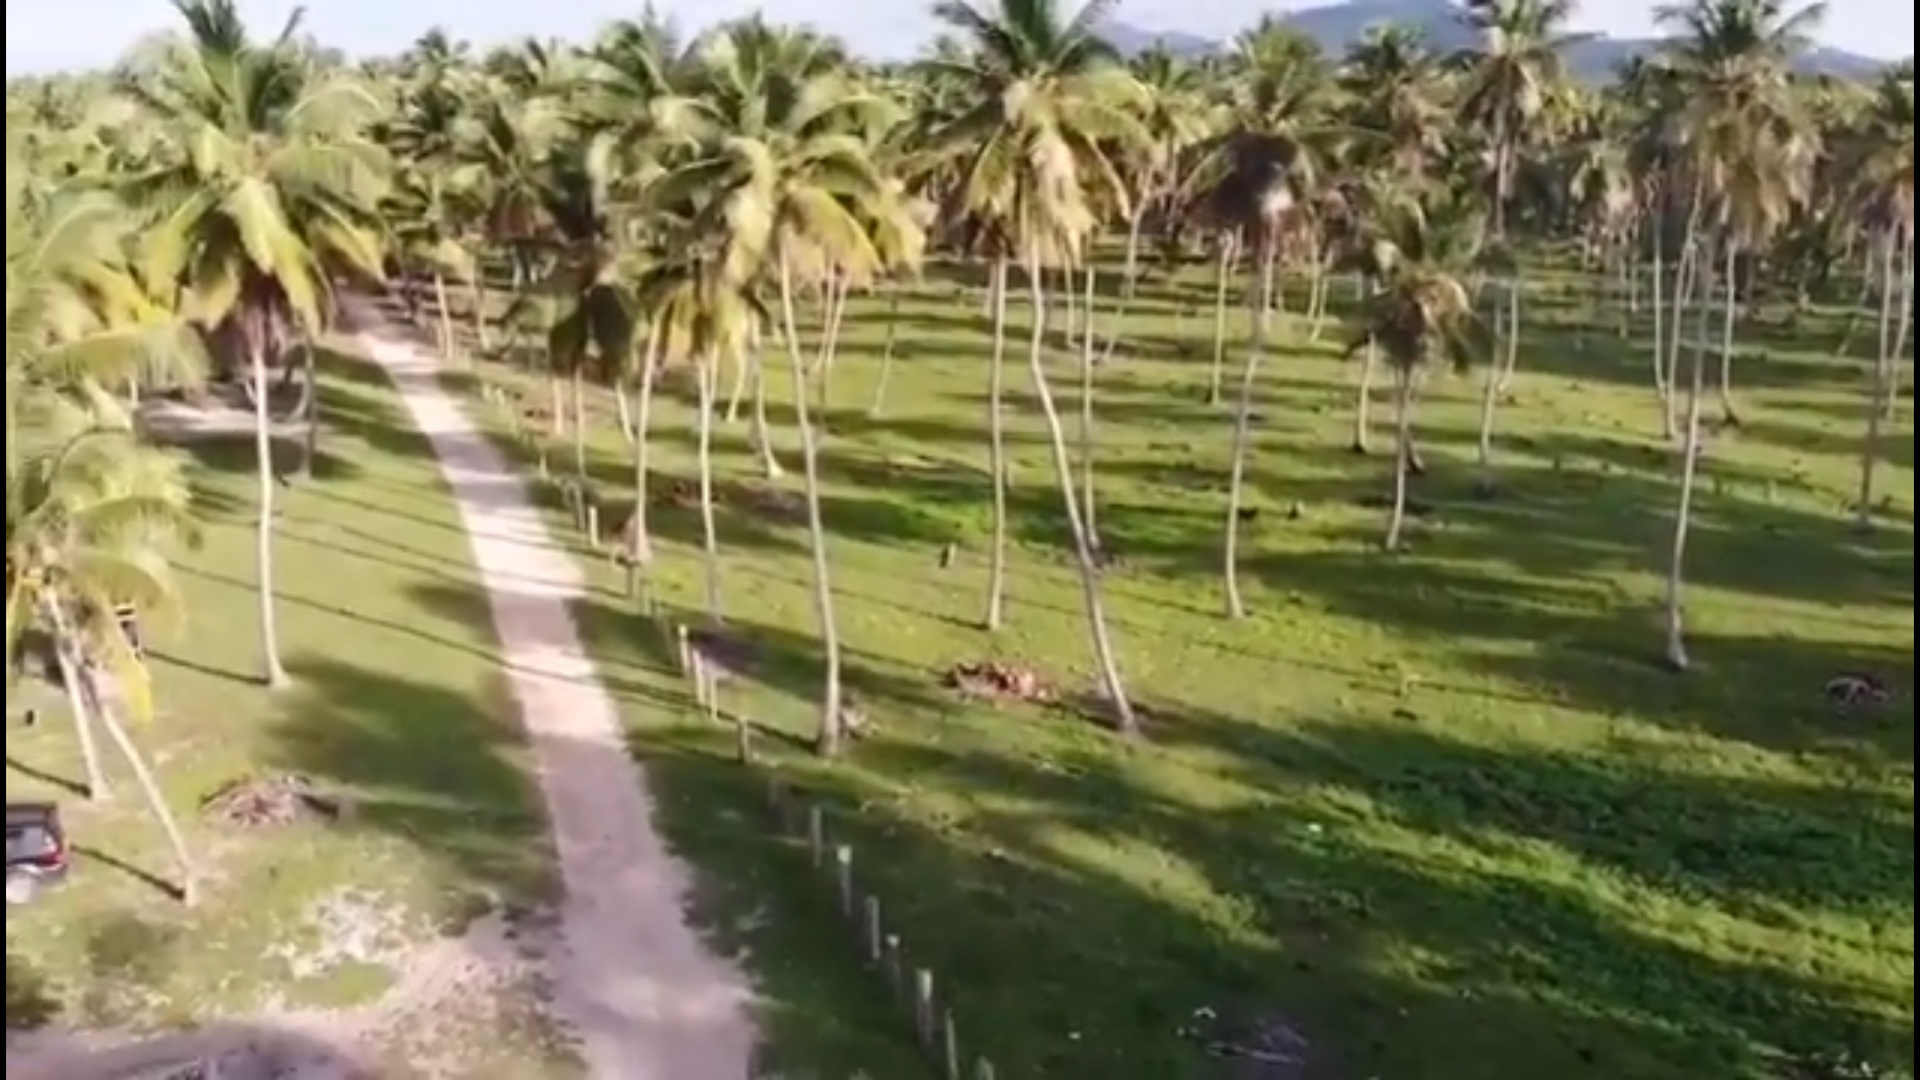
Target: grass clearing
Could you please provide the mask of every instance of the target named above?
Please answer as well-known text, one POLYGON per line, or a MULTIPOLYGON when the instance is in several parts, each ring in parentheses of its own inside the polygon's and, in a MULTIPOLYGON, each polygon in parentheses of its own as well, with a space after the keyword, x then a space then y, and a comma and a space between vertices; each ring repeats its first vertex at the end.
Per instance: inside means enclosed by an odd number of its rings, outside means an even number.
MULTIPOLYGON (((80 774, 71 725, 55 693, 38 728, 8 730, 9 798, 60 797, 78 855, 69 886, 8 917, 9 981, 42 979, 42 1002, 64 1025, 144 1028, 291 1010, 359 1008, 408 989, 410 968, 435 941, 456 939, 490 911, 517 925, 550 897, 552 856, 503 679, 485 599, 458 516, 424 439, 412 433, 394 393, 371 365, 330 359, 323 368, 327 429, 316 479, 280 488, 276 557, 281 639, 295 686, 276 696, 259 687, 252 551, 253 464, 250 442, 196 449, 208 523, 204 547, 182 566, 183 620, 150 628, 160 717, 136 732, 201 860, 207 883, 199 907, 184 911, 141 877, 171 874, 164 845, 128 778, 99 806, 79 802, 60 783, 80 774), (240 831, 205 820, 194 809, 210 794, 235 779, 279 771, 298 773, 351 799, 344 821, 240 831), (445 604, 425 607, 415 597, 429 583, 444 588, 445 604)), ((538 1030, 519 1045, 486 1051, 499 1068, 565 1068, 538 1030)), ((511 985, 466 1004, 521 1015, 537 1004, 529 987, 511 985)))
MULTIPOLYGON (((1532 297, 1520 376, 1499 428, 1500 499, 1470 498, 1478 379, 1432 378, 1416 421, 1427 464, 1410 554, 1381 555, 1382 511, 1358 504, 1387 490, 1387 430, 1370 458, 1347 451, 1354 369, 1287 319, 1263 379, 1242 570, 1251 619, 1220 619, 1219 542, 1229 441, 1228 415, 1203 404, 1211 290, 1198 276, 1145 290, 1098 394, 1101 535, 1121 560, 1105 590, 1131 687, 1150 712, 1150 742, 1128 747, 1056 710, 965 704, 937 687, 939 672, 965 659, 1016 658, 1072 691, 1091 685, 1091 664, 1044 437, 1024 373, 1025 312, 1009 326, 1013 536, 1009 629, 991 638, 975 630, 985 583, 984 325, 978 296, 936 278, 903 304, 893 394, 881 419, 865 414, 886 320, 884 300, 856 299, 846 321, 822 463, 848 681, 879 727, 839 765, 823 767, 780 738, 809 733, 818 671, 804 531, 733 504, 720 511, 729 617, 759 649, 758 677, 733 700, 769 730, 762 752, 829 804, 914 956, 939 971, 970 1042, 1007 1076, 1209 1078, 1222 1067, 1177 1033, 1196 1008, 1291 1018, 1330 1075, 1473 1080, 1526 1077, 1779 1080, 1778 1056, 1845 1051, 1913 1075, 1912 439, 1910 402, 1890 437, 1879 532, 1862 538, 1846 527, 1864 399, 1863 365, 1828 359, 1839 319, 1810 314, 1788 338, 1753 330, 1734 378, 1747 423, 1712 437, 1693 533, 1688 598, 1696 673, 1681 679, 1658 670, 1660 594, 1676 486, 1646 379, 1645 341, 1621 342, 1581 302, 1591 283, 1551 280, 1532 297), (1826 679, 1854 669, 1876 672, 1897 690, 1879 710, 1838 714, 1821 697, 1826 679), (952 541, 963 557, 942 571, 937 552, 952 541)), ((837 943, 829 888, 765 824, 760 781, 727 763, 731 736, 695 719, 672 675, 665 645, 621 595, 618 571, 590 558, 598 588, 581 620, 659 790, 669 837, 707 873, 714 922, 752 947, 782 1054, 834 1077, 859 1064, 880 1077, 914 1076, 877 987, 837 943)), ((657 591, 670 608, 698 604, 697 512, 655 509, 657 591)), ((669 394, 654 429, 658 469, 691 477, 693 415, 669 394)), ((605 399, 595 399, 595 486, 618 497, 632 474, 605 399)), ((726 483, 757 477, 742 421, 716 438, 726 483)), ((787 488, 799 485, 783 367, 771 383, 787 488)), ((1055 391, 1072 425, 1072 360, 1055 350, 1055 391)), ((541 384, 491 363, 484 373, 545 403, 541 384)))

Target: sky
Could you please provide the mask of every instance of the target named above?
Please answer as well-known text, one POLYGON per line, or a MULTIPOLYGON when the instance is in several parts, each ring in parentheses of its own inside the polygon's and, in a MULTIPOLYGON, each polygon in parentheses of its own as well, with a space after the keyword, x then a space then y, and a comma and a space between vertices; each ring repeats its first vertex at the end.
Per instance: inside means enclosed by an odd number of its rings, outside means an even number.
MULTIPOLYGON (((646 0, 376 0, 306 0, 307 28, 322 42, 356 56, 398 52, 431 26, 443 26, 455 36, 483 45, 534 35, 582 40, 609 20, 638 14, 646 0)), ((11 74, 107 65, 143 35, 179 24, 169 0, 24 0, 6 4, 6 71, 11 74)), ((880 57, 910 56, 934 31, 926 0, 655 0, 656 7, 688 29, 761 10, 773 21, 808 24, 844 37, 860 53, 880 57)), ((1270 10, 1295 10, 1324 4, 1317 0, 1122 0, 1118 18, 1143 29, 1226 37, 1270 10)), ((1911 54, 1915 37, 1915 6, 1911 0, 1831 0, 1822 37, 1827 44, 1873 57, 1892 59, 1911 54)), ((1643 0, 1584 0, 1579 27, 1625 37, 1650 33, 1653 3, 1643 0)), ((238 0, 242 12, 263 35, 278 31, 295 0, 238 0)))

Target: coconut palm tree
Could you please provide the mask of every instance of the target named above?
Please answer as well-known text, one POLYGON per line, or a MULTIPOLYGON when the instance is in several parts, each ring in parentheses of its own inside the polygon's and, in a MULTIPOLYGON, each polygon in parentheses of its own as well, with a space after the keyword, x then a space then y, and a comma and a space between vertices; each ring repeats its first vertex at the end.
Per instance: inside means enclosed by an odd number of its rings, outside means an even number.
POLYGON ((1404 196, 1375 204, 1366 226, 1371 278, 1377 282, 1357 322, 1347 354, 1378 348, 1393 368, 1396 446, 1392 503, 1384 544, 1390 552, 1401 546, 1409 476, 1413 462, 1412 413, 1417 384, 1427 364, 1439 357, 1461 371, 1483 356, 1487 342, 1462 276, 1474 265, 1485 226, 1471 206, 1451 194, 1438 193, 1421 200, 1404 196))
POLYGON ((1791 219, 1794 209, 1809 197, 1817 158, 1817 135, 1795 95, 1789 92, 1787 61, 1806 44, 1825 11, 1822 3, 1791 11, 1784 0, 1694 0, 1690 4, 1660 8, 1658 18, 1680 31, 1671 52, 1685 102, 1677 118, 1682 130, 1726 270, 1725 313, 1719 371, 1719 399, 1725 424, 1739 424, 1730 386, 1738 303, 1732 270, 1745 255, 1758 251, 1791 219))
POLYGON ((72 707, 90 798, 107 794, 92 735, 97 724, 122 753, 182 867, 181 896, 194 899, 194 869, 165 801, 114 708, 138 720, 152 717, 147 671, 114 615, 121 604, 146 612, 162 611, 173 597, 168 560, 173 543, 193 540, 188 487, 177 460, 138 443, 128 415, 108 390, 158 370, 197 370, 198 340, 180 322, 148 312, 146 290, 127 259, 127 220, 118 205, 99 191, 35 198, 28 192, 27 163, 10 156, 7 181, 6 404, 6 657, 9 682, 32 630, 48 644, 72 707), (112 676, 112 692, 102 684, 101 674, 112 676))
POLYGON ((382 272, 381 229, 375 212, 385 187, 385 156, 366 135, 378 102, 345 74, 321 72, 286 46, 299 26, 298 12, 270 42, 252 40, 232 0, 175 0, 190 34, 147 78, 125 80, 122 89, 140 103, 172 149, 152 169, 132 179, 125 194, 155 229, 148 255, 163 279, 180 283, 185 311, 202 326, 223 328, 249 369, 254 403, 259 494, 256 552, 264 680, 275 688, 288 682, 279 654, 273 595, 273 463, 267 373, 296 332, 310 336, 323 329, 332 316, 330 272, 352 273, 377 281, 382 272))
POLYGON ((1500 363, 1489 367, 1483 390, 1479 439, 1482 489, 1490 487, 1491 447, 1497 400, 1511 379, 1518 361, 1519 308, 1524 290, 1520 261, 1508 250, 1510 219, 1523 160, 1556 88, 1563 82, 1562 54, 1582 37, 1563 30, 1574 9, 1573 0, 1467 0, 1462 17, 1481 37, 1476 47, 1460 57, 1466 74, 1459 104, 1460 115, 1486 133, 1491 160, 1487 190, 1490 203, 1491 248, 1486 259, 1506 281, 1502 297, 1507 308, 1500 333, 1505 351, 1500 363))
POLYGON ((1862 120, 1857 140, 1840 155, 1852 180, 1853 200, 1861 221, 1874 231, 1879 261, 1879 346, 1873 367, 1872 392, 1862 451, 1860 488, 1856 507, 1857 525, 1863 529, 1871 525, 1875 476, 1884 424, 1896 384, 1900 339, 1912 307, 1912 254, 1914 238, 1914 85, 1910 71, 1891 70, 1880 78, 1870 110, 1862 120))
POLYGON ((722 278, 743 290, 770 277, 793 379, 795 422, 801 445, 817 607, 826 666, 817 748, 824 756, 837 753, 842 742, 841 653, 831 585, 827 533, 821 513, 816 437, 808 405, 807 376, 794 306, 797 281, 864 283, 881 269, 883 261, 862 219, 890 197, 861 133, 870 123, 868 114, 891 106, 830 68, 819 67, 807 41, 765 34, 754 23, 717 33, 701 50, 704 63, 694 107, 698 146, 687 162, 663 179, 655 196, 666 206, 693 205, 692 231, 713 236, 722 278))
POLYGON ((959 205, 983 221, 993 239, 996 342, 989 375, 989 422, 993 445, 995 522, 986 624, 994 628, 1001 622, 1005 559, 1005 463, 1001 427, 1003 312, 1008 267, 1017 258, 1025 272, 1033 313, 1028 366, 1048 426, 1060 494, 1072 535, 1091 634, 1105 689, 1123 731, 1137 731, 1106 623, 1094 555, 1076 494, 1064 435, 1044 367, 1046 297, 1042 276, 1046 269, 1077 266, 1096 224, 1092 191, 1107 190, 1111 205, 1126 205, 1123 179, 1104 147, 1146 143, 1139 121, 1141 87, 1116 61, 1096 31, 1113 6, 1109 0, 1094 0, 1068 18, 1055 0, 1000 0, 992 5, 942 0, 934 6, 935 17, 966 40, 971 50, 962 60, 942 63, 937 69, 960 84, 961 112, 932 134, 934 153, 960 162, 959 205))

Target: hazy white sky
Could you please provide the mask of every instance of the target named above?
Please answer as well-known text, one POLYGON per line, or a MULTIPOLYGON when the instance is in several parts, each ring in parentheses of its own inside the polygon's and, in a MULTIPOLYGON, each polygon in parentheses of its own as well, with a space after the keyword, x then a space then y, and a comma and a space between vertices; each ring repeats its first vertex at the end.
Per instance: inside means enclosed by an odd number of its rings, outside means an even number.
MULTIPOLYGON (((638 14, 646 0, 371 0, 306 0, 307 26, 322 41, 356 55, 397 51, 429 28, 440 24, 457 36, 485 44, 532 34, 579 39, 613 18, 638 14)), ((109 62, 143 34, 178 23, 169 0, 24 0, 6 4, 6 68, 9 73, 99 65, 109 62)), ((865 54, 907 56, 932 33, 925 0, 656 0, 657 7, 690 28, 760 10, 776 21, 807 23, 840 35, 865 54)), ((1325 0, 1123 0, 1119 16, 1138 27, 1222 37, 1255 20, 1262 11, 1319 7, 1325 0)), ((1889 59, 1911 54, 1915 39, 1913 0, 1830 0, 1823 39, 1851 51, 1889 59)), ((1652 0, 1584 0, 1580 21, 1584 27, 1623 36, 1648 33, 1652 0)), ((240 8, 265 34, 277 30, 296 0, 240 0, 240 8)))

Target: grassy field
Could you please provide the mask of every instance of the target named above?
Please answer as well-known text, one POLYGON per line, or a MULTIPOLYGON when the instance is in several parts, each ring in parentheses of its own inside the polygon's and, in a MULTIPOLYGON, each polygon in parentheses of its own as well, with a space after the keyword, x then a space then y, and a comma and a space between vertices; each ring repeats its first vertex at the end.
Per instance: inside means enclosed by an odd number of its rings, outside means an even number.
MULTIPOLYGON (((485 912, 518 921, 549 893, 549 847, 502 680, 487 610, 461 525, 424 440, 408 432, 397 399, 370 365, 334 361, 324 383, 331 427, 315 481, 280 490, 278 590, 282 649, 296 686, 277 696, 260 687, 253 585, 251 443, 213 448, 195 462, 209 524, 204 544, 183 569, 183 618, 150 628, 160 717, 134 734, 151 758, 200 858, 207 885, 198 908, 184 911, 147 878, 173 876, 165 845, 123 769, 110 799, 88 806, 63 789, 80 774, 71 727, 59 706, 36 728, 8 732, 8 798, 61 797, 78 855, 71 885, 8 917, 9 1028, 29 1018, 86 1026, 153 1026, 288 1010, 367 1006, 401 985, 425 943, 458 935, 485 912), (347 819, 257 830, 227 828, 195 812, 203 799, 230 782, 278 770, 300 773, 352 801, 347 819), (418 596, 431 587, 443 602, 427 607, 418 596)), ((530 1023, 533 987, 514 987, 470 1004, 491 1033, 530 1023)), ((530 1027, 488 1062, 498 1068, 546 1068, 545 1032, 530 1027)))
MULTIPOLYGON (((727 610, 758 651, 757 677, 736 698, 775 737, 761 740, 773 763, 828 803, 915 955, 942 972, 970 1042, 1011 1078, 1214 1077, 1225 1067, 1179 1033, 1196 1009, 1290 1022, 1310 1039, 1317 1077, 1735 1080, 1800 1077, 1778 1058, 1848 1053, 1909 1077, 1913 1066, 1912 445, 1909 404, 1890 438, 1879 531, 1863 538, 1847 528, 1864 394, 1863 365, 1830 360, 1838 318, 1809 314, 1793 332, 1754 331, 1734 372, 1746 424, 1713 436, 1694 525, 1688 606, 1697 671, 1681 678, 1658 669, 1661 581, 1677 487, 1646 377, 1645 342, 1621 342, 1581 305, 1582 281, 1556 281, 1531 298, 1519 380, 1499 431, 1500 499, 1471 499, 1476 380, 1435 378, 1417 420, 1427 462, 1410 554, 1381 554, 1388 431, 1371 458, 1347 451, 1353 371, 1289 320, 1262 382, 1243 575, 1252 618, 1223 621, 1218 565, 1230 423, 1203 403, 1210 292, 1198 277, 1146 291, 1098 393, 1101 534, 1119 560, 1105 586, 1129 681, 1149 713, 1149 741, 1126 746, 1060 709, 972 706, 938 688, 940 672, 965 659, 1017 659, 1073 692, 1091 684, 1088 648, 1041 425, 1024 377, 1025 313, 1011 326, 1014 553, 1008 630, 980 633, 987 526, 980 296, 935 279, 904 304, 893 396, 882 419, 865 415, 885 321, 883 301, 857 300, 848 318, 822 466, 849 680, 879 729, 838 766, 821 767, 779 736, 809 733, 818 676, 804 531, 757 510, 744 422, 720 436, 727 610), (1842 715, 1822 701, 1827 678, 1862 669, 1897 688, 1889 705, 1842 715)), ((622 597, 615 569, 591 559, 600 589, 581 617, 664 798, 671 837, 709 872, 708 914, 753 950, 785 1056, 839 1076, 856 1063, 885 1078, 912 1076, 878 991, 835 941, 831 899, 794 844, 767 831, 759 781, 728 762, 731 741, 687 710, 658 637, 622 597)), ((668 607, 693 607, 700 594, 695 510, 660 505, 658 589, 668 607)), ((692 417, 683 399, 667 401, 654 436, 662 470, 692 477, 692 417)), ((630 484, 608 401, 598 398, 592 473, 604 493, 630 484)), ((794 490, 799 465, 784 404, 774 425, 794 490)), ((1056 392, 1072 416, 1071 360, 1056 354, 1056 392)), ((543 393, 527 376, 487 363, 484 377, 543 393)), ((424 581, 450 605, 462 592, 424 581)))

